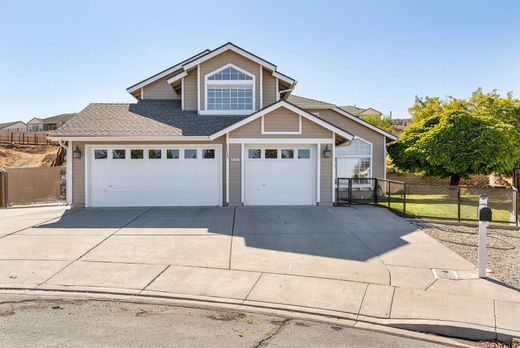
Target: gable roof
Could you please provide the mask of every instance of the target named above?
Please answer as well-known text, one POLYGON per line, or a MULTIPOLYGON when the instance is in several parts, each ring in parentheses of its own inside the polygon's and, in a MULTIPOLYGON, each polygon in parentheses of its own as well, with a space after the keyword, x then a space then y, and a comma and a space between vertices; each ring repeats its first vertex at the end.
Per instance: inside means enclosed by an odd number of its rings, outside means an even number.
POLYGON ((354 138, 354 135, 340 128, 325 120, 321 119, 313 114, 285 100, 280 100, 269 105, 233 124, 210 136, 210 140, 215 139, 256 119, 282 107, 287 109, 325 128, 350 140, 354 138))
POLYGON ((28 121, 27 124, 32 123, 34 121, 36 121, 38 123, 43 123, 43 119, 41 118, 34 117, 28 121))
POLYGON ((343 107, 339 107, 334 104, 322 101, 304 97, 291 95, 287 100, 291 102, 302 108, 307 109, 330 109, 335 111, 340 114, 349 118, 356 122, 381 134, 392 140, 397 140, 397 137, 381 129, 366 122, 356 115, 347 111, 343 107))
POLYGON ((351 114, 355 116, 360 116, 367 112, 368 111, 372 110, 373 112, 373 114, 377 114, 381 115, 383 114, 379 111, 371 107, 367 108, 362 108, 355 106, 348 105, 344 106, 339 106, 339 108, 340 108, 351 114))
POLYGON ((134 92, 141 88, 166 76, 177 71, 181 73, 190 69, 205 61, 214 57, 228 50, 231 50, 265 67, 273 71, 273 76, 292 85, 297 81, 287 76, 276 71, 277 66, 230 42, 229 42, 213 50, 206 49, 198 54, 187 59, 165 70, 142 81, 127 88, 128 93, 134 92))
POLYGON ((11 121, 13 122, 0 123, 0 129, 8 128, 9 127, 18 123, 21 123, 25 125, 26 124, 22 121, 11 121))
POLYGON ((51 133, 50 139, 85 137, 109 137, 113 141, 118 137, 151 137, 156 140, 160 140, 160 137, 206 137, 241 120, 247 116, 207 116, 199 115, 195 112, 181 110, 181 102, 177 100, 141 100, 136 103, 115 104, 99 103, 90 104, 73 118, 57 130, 51 133))
POLYGON ((76 114, 77 113, 65 113, 67 114, 62 114, 53 116, 43 119, 43 122, 46 123, 53 123, 66 122, 73 118, 76 114))

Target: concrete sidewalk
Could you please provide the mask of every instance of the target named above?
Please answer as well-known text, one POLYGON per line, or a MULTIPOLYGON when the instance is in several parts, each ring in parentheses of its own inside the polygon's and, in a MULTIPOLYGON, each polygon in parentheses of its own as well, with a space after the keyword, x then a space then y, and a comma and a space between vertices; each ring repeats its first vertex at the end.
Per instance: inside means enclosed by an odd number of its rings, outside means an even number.
POLYGON ((268 208, 174 208, 90 209, 66 212, 61 206, 19 210, 1 210, 0 217, 6 228, 0 237, 0 287, 7 289, 82 291, 204 301, 242 308, 262 310, 286 310, 294 312, 332 316, 365 325, 379 324, 472 339, 507 339, 520 336, 520 293, 491 280, 478 279, 474 265, 440 244, 404 220, 383 209, 366 207, 344 209, 316 207, 304 208, 284 207, 268 208), (456 270, 461 280, 438 280, 433 277, 432 268, 456 270))

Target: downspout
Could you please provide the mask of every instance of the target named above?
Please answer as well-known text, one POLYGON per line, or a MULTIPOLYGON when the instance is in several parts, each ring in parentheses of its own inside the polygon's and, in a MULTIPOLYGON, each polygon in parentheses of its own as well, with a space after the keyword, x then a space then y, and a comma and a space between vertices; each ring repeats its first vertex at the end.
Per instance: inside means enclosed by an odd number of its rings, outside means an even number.
POLYGON ((278 100, 282 99, 281 98, 281 94, 284 93, 289 92, 294 90, 297 84, 297 81, 295 81, 290 88, 285 90, 279 91, 278 92, 278 100))

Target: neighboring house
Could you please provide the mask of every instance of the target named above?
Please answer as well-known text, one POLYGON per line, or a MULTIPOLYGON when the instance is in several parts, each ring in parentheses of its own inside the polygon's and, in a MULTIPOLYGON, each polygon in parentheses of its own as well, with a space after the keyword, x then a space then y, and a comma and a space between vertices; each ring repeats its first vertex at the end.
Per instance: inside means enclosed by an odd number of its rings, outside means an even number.
POLYGON ((27 126, 24 122, 20 121, 13 121, 15 122, 1 123, 0 124, 0 132, 8 132, 12 133, 17 132, 24 132, 27 130, 27 126))
POLYGON ((333 104, 291 95, 297 81, 279 72, 275 65, 231 43, 227 43, 217 49, 204 51, 126 89, 138 102, 127 104, 94 103, 89 105, 49 137, 68 147, 67 168, 68 202, 75 206, 99 207, 118 206, 323 205, 331 206, 335 199, 335 175, 342 177, 385 177, 385 144, 396 137, 369 124, 333 104))
POLYGON ((43 119, 39 118, 34 118, 27 122, 27 132, 37 132, 57 130, 60 127, 66 122, 73 118, 77 114, 73 113, 69 113, 65 114, 61 114, 43 119))
POLYGON ((340 108, 353 115, 359 117, 369 115, 382 115, 382 112, 370 107, 368 108, 361 108, 354 105, 355 106, 340 106, 340 108))

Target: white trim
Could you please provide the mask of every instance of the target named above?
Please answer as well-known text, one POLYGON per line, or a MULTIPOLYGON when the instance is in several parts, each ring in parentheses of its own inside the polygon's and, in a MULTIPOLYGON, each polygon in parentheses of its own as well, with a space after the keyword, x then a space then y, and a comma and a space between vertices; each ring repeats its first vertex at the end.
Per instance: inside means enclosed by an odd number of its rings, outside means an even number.
POLYGON ((144 98, 144 87, 143 87, 139 90, 141 90, 141 100, 145 99, 144 98))
POLYGON ((185 71, 184 71, 179 74, 178 74, 167 80, 167 83, 170 84, 171 84, 183 78, 189 74, 185 71))
POLYGON ((200 112, 200 65, 197 65, 197 110, 199 114, 200 112))
POLYGON ((200 114, 208 114, 217 115, 221 114, 228 115, 246 115, 250 114, 256 110, 256 76, 253 74, 231 63, 229 63, 223 66, 204 75, 204 89, 205 93, 204 100, 204 113, 199 110, 200 114), (208 110, 208 87, 211 85, 243 85, 252 86, 252 108, 247 110, 208 110), (251 80, 208 80, 209 77, 222 71, 228 68, 232 68, 252 78, 251 80))
POLYGON ((230 43, 227 44, 186 64, 182 66, 187 70, 194 66, 210 59, 228 50, 231 50, 247 58, 272 70, 276 70, 276 66, 264 60, 249 53, 230 43))
POLYGON ((226 160, 226 203, 229 203, 229 167, 230 163, 229 148, 229 134, 226 134, 226 152, 225 156, 226 160))
POLYGON ((318 206, 321 201, 321 187, 320 189, 321 183, 321 172, 320 174, 321 168, 321 145, 323 144, 316 144, 317 171, 317 175, 316 176, 317 180, 316 187, 316 202, 318 206))
POLYGON ((243 143, 241 143, 241 202, 245 207, 245 187, 244 183, 245 173, 245 169, 244 165, 245 159, 245 144, 243 143))
POLYGON ((335 185, 336 176, 336 167, 335 148, 335 135, 333 132, 332 137, 332 203, 334 204, 336 201, 336 188, 335 190, 336 184, 335 185))
POLYGON ((281 107, 284 107, 297 114, 327 129, 336 133, 349 140, 353 139, 354 136, 340 129, 335 126, 328 123, 306 111, 299 108, 283 100, 281 100, 274 104, 261 110, 242 120, 210 136, 210 140, 213 140, 248 123, 281 107))
POLYGON ((108 142, 127 141, 155 142, 158 141, 212 141, 209 136, 82 136, 48 136, 48 139, 54 141, 64 140, 69 141, 94 142, 104 141, 108 142))
MULTIPOLYGON (((131 87, 127 88, 128 93, 132 93, 141 88, 162 78, 182 68, 182 66, 186 61, 186 60, 160 73, 148 78, 141 82, 131 87)), ((188 59, 188 61, 194 59, 195 59, 209 52, 210 52, 207 48, 206 50, 188 59)))
POLYGON ((287 77, 284 75, 280 73, 275 70, 274 70, 272 74, 272 75, 278 79, 288 83, 292 85, 292 84, 296 82, 296 81, 292 79, 287 77))
POLYGON ((302 116, 298 114, 298 131, 265 131, 264 124, 264 116, 261 116, 261 134, 266 135, 301 135, 302 133, 302 116))
POLYGON ((181 82, 181 109, 184 110, 185 108, 185 99, 184 82, 184 77, 182 77, 181 82))
POLYGON ((278 78, 276 78, 275 85, 275 100, 278 101, 279 101, 279 82, 278 78))
POLYGON ((332 142, 330 138, 316 139, 289 138, 229 138, 229 143, 232 144, 331 144, 332 142))
POLYGON ((259 84, 259 107, 260 109, 263 108, 263 67, 264 66, 260 65, 259 84))
POLYGON ((72 141, 69 141, 66 148, 67 163, 66 174, 66 196, 67 204, 70 205, 72 204, 73 195, 72 194, 72 190, 73 184, 72 186, 73 174, 73 161, 74 161, 72 153, 73 151, 73 145, 72 141))
POLYGON ((345 116, 356 122, 361 124, 393 140, 398 140, 398 137, 395 136, 376 127, 351 114, 340 108, 336 107, 332 108, 332 110, 345 116))
MULTIPOLYGON (((221 153, 219 157, 217 154, 214 160, 218 160, 219 184, 219 194, 218 198, 219 202, 219 206, 223 206, 223 199, 222 167, 222 157, 223 146, 222 144, 208 143, 186 144, 170 143, 172 144, 111 144, 109 143, 105 144, 102 143, 98 144, 86 144, 84 152, 85 152, 85 207, 91 207, 90 196, 90 178, 91 174, 90 171, 92 156, 92 149, 106 148, 108 150, 115 149, 119 147, 137 148, 145 150, 146 149, 151 149, 160 147, 162 149, 169 147, 180 148, 180 149, 193 148, 200 149, 205 147, 218 149, 217 153, 221 153)), ((168 161, 162 151, 161 161, 168 161)), ((147 151, 144 151, 143 159, 148 159, 148 155, 147 151)), ((110 155, 108 154, 107 160, 112 160, 110 155)), ((200 157, 201 161, 202 157, 200 157)), ((131 159, 124 159, 127 160, 131 159)))

